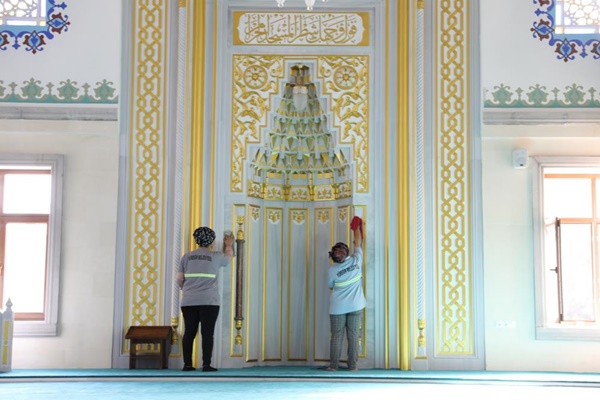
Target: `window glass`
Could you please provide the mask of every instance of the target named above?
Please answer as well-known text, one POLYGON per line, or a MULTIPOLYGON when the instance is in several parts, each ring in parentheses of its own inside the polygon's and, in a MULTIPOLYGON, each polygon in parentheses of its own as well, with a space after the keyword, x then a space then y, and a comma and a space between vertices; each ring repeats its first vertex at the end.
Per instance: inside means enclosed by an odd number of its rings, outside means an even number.
POLYGON ((545 229, 545 234, 544 259, 545 263, 544 268, 545 285, 546 301, 546 312, 545 319, 554 323, 559 323, 559 317, 558 280, 557 267, 558 263, 557 258, 557 251, 556 228, 555 220, 553 219, 546 224, 545 229))
POLYGON ((3 201, 4 213, 9 214, 49 214, 51 201, 51 177, 49 173, 47 174, 9 174, 5 175, 4 197, 3 201))
POLYGON ((546 178, 544 182, 544 218, 553 220, 558 217, 583 218, 589 218, 592 216, 591 191, 591 186, 590 179, 577 179, 573 178, 569 179, 561 178, 546 178))
POLYGON ((596 0, 556 0, 556 24, 555 28, 557 33, 574 34, 594 34, 599 32, 600 22, 600 1, 596 0))
POLYGON ((594 298, 592 254, 592 245, 591 226, 587 224, 567 224, 561 223, 561 269, 563 312, 563 321, 594 321, 594 298))
POLYGON ((0 25, 45 25, 46 19, 46 6, 47 0, 4 0, 0 2, 0 25))
POLYGON ((47 223, 8 223, 6 226, 4 278, 4 287, 2 304, 6 304, 9 297, 14 305, 14 313, 36 313, 43 317, 46 273, 46 259, 47 223))

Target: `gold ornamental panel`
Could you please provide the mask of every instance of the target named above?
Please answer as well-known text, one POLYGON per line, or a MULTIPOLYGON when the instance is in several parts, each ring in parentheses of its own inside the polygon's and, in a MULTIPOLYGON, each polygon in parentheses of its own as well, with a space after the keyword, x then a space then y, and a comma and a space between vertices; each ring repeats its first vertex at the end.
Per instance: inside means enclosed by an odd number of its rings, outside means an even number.
POLYGON ((468 7, 461 1, 454 2, 441 2, 438 12, 439 23, 437 52, 439 60, 437 83, 437 129, 438 135, 436 139, 437 162, 438 212, 438 241, 437 280, 439 284, 437 315, 439 329, 436 352, 441 355, 471 355, 474 351, 473 335, 472 282, 470 251, 469 190, 470 185, 469 160, 469 115, 468 94, 469 90, 468 47, 468 7))
POLYGON ((164 222, 162 217, 166 201, 164 184, 165 158, 165 111, 167 102, 161 86, 165 80, 166 70, 166 49, 169 39, 164 33, 167 19, 167 9, 162 4, 148 1, 136 1, 135 5, 132 56, 132 71, 137 78, 131 82, 131 120, 129 143, 130 199, 128 209, 130 232, 128 236, 128 270, 125 326, 159 325, 162 317, 162 279, 164 222))
MULTIPOLYGON (((356 193, 369 193, 369 92, 368 88, 369 74, 369 56, 305 56, 301 60, 297 57, 270 55, 233 55, 232 96, 232 125, 230 185, 230 191, 240 193, 244 191, 245 164, 248 159, 248 145, 262 143, 265 139, 261 132, 268 126, 273 97, 279 96, 282 80, 289 79, 286 75, 286 61, 298 61, 315 60, 316 64, 315 79, 320 81, 324 96, 328 96, 331 101, 329 110, 325 110, 330 116, 331 124, 337 132, 339 144, 351 146, 353 150, 353 159, 356 166, 356 193)), ((247 190, 252 197, 272 198, 277 199, 275 192, 268 194, 261 188, 250 184, 247 190)), ((346 197, 352 194, 351 188, 340 185, 341 197, 346 197)))

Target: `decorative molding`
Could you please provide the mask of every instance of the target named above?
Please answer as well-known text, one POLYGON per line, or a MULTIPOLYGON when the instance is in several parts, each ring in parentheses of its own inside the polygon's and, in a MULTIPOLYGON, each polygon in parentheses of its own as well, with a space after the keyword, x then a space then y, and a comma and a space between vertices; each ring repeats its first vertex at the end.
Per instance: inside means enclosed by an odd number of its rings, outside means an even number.
POLYGON ((68 31, 68 26, 71 24, 68 15, 62 13, 67 6, 63 1, 59 4, 54 0, 40 0, 47 2, 46 20, 44 25, 1 25, 0 38, 0 50, 5 51, 9 46, 18 49, 24 46, 26 51, 36 54, 39 51, 43 51, 46 44, 46 39, 50 40, 54 38, 54 34, 60 34, 68 31))
POLYGON ((472 180, 469 130, 470 112, 468 97, 470 81, 469 54, 469 5, 462 2, 439 2, 436 12, 439 23, 434 39, 437 43, 436 65, 434 81, 436 85, 435 123, 436 129, 435 145, 436 191, 437 197, 435 206, 436 226, 436 284, 435 349, 436 356, 473 356, 475 352, 473 285, 473 271, 471 242, 472 238, 471 211, 472 207, 470 195, 472 180))
POLYGON ((118 117, 118 105, 104 106, 97 105, 91 106, 87 105, 77 106, 49 105, 34 106, 28 105, 0 104, 0 119, 39 120, 68 120, 91 121, 117 121, 118 117))
POLYGON ((326 224, 330 219, 330 210, 316 210, 316 214, 317 216, 316 220, 322 224, 326 224))
MULTIPOLYGON (((349 220, 348 219, 349 215, 349 211, 347 207, 340 207, 342 208, 338 208, 338 222, 343 223, 344 223, 349 220)), ((362 227, 361 230, 362 232, 362 227)))
POLYGON ((517 108, 600 108, 600 97, 597 96, 598 90, 591 87, 586 89, 581 85, 574 83, 561 89, 555 87, 551 89, 541 84, 535 84, 526 89, 518 87, 513 90, 510 86, 503 84, 493 87, 493 89, 484 89, 484 108, 509 108, 513 109, 517 108))
POLYGON ((69 79, 61 81, 57 84, 52 82, 42 83, 42 81, 32 77, 29 80, 23 81, 21 86, 15 82, 7 83, 0 79, 0 103, 16 103, 20 104, 24 103, 45 104, 118 104, 118 100, 117 89, 114 83, 105 79, 94 84, 86 83, 80 84, 76 81, 69 79))
POLYGON ((415 228, 412 233, 413 241, 415 270, 414 289, 414 298, 415 310, 413 320, 417 319, 417 323, 413 323, 413 331, 411 335, 418 337, 415 357, 426 359, 427 351, 424 330, 419 327, 425 327, 427 298, 426 277, 426 245, 427 241, 425 224, 426 206, 426 181, 425 177, 426 165, 425 141, 426 135, 426 124, 425 117, 426 113, 425 92, 425 39, 426 31, 424 1, 419 0, 416 15, 416 55, 415 88, 416 92, 415 107, 414 165, 415 171, 412 190, 414 194, 414 221, 411 225, 415 228))
POLYGON ((164 264, 165 210, 167 206, 166 161, 167 132, 166 123, 167 93, 163 89, 170 36, 164 32, 168 24, 168 7, 166 3, 147 0, 133 1, 134 19, 130 22, 135 29, 132 33, 135 44, 131 49, 131 70, 135 77, 129 83, 130 98, 128 108, 130 115, 128 168, 128 224, 126 272, 127 296, 124 305, 126 311, 124 326, 163 325, 164 289, 164 264))
POLYGON ((575 124, 600 124, 600 109, 596 108, 578 109, 552 109, 536 108, 508 109, 497 108, 495 109, 483 109, 483 125, 552 125, 575 124))

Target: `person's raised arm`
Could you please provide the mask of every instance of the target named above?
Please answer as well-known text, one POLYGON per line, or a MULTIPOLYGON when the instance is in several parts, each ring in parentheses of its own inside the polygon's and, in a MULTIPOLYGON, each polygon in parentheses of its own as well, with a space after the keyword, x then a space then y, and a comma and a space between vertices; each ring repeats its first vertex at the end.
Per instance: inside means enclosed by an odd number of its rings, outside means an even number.
POLYGON ((361 247, 362 243, 363 236, 362 233, 362 226, 363 222, 361 218, 357 216, 355 216, 352 220, 352 221, 350 226, 354 233, 354 243, 355 247, 361 247))
POLYGON ((224 237, 224 253, 226 257, 227 257, 229 262, 232 260, 234 254, 233 243, 235 238, 232 232, 231 234, 226 234, 224 237))

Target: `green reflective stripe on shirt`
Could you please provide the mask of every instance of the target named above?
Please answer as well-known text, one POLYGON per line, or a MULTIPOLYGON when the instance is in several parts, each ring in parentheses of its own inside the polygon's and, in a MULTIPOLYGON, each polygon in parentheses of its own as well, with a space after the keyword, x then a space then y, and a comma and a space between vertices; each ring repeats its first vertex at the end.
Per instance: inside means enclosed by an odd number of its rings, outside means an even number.
POLYGON ((346 286, 353 283, 358 281, 361 280, 362 276, 362 274, 350 280, 342 282, 335 282, 334 286, 335 285, 337 287, 341 287, 346 286))
POLYGON ((183 276, 187 278, 191 277, 210 278, 216 278, 216 275, 214 274, 202 273, 187 273, 183 276))

